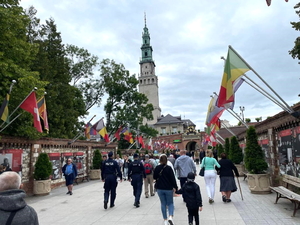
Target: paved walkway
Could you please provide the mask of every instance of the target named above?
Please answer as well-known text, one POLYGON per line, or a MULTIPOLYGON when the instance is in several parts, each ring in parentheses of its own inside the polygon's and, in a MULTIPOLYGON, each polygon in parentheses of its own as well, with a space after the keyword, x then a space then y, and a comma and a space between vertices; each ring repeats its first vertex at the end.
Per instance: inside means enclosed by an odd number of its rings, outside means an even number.
MULTIPOLYGON (((132 195, 132 187, 128 181, 124 181, 117 186, 117 197, 114 208, 108 208, 106 211, 103 207, 103 182, 99 181, 84 182, 74 186, 73 195, 66 195, 67 190, 66 187, 58 188, 51 191, 50 195, 46 196, 39 196, 27 197, 26 201, 37 211, 39 219, 41 225, 64 225, 68 224, 77 225, 115 225, 119 224, 126 225, 162 225, 163 221, 160 209, 160 203, 157 195, 146 199, 142 194, 140 209, 133 206, 134 199, 132 195)), ((221 199, 221 195, 218 191, 219 187, 219 177, 216 183, 216 190, 215 203, 209 205, 203 177, 196 176, 196 182, 200 185, 203 202, 203 210, 200 214, 200 223, 207 225, 232 225, 253 224, 257 225, 266 224, 288 224, 286 225, 300 224, 300 210, 295 217, 291 217, 293 209, 293 205, 288 200, 280 199, 278 204, 274 204, 276 194, 258 195, 251 194, 247 186, 247 182, 240 178, 240 182, 243 194, 244 200, 242 201, 239 191, 232 194, 232 203, 223 203, 221 199)), ((175 225, 188 225, 186 206, 182 201, 182 197, 174 197, 175 210, 174 221, 175 225)))

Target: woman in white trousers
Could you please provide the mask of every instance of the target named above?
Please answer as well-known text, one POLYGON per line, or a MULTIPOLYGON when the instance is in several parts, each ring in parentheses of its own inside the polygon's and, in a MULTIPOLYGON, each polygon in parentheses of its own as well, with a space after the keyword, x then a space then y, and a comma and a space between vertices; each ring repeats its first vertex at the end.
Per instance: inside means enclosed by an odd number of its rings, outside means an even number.
POLYGON ((210 150, 206 150, 206 157, 204 157, 202 161, 201 168, 204 167, 205 167, 204 179, 205 179, 207 193, 209 198, 209 202, 211 205, 214 201, 215 189, 215 183, 217 176, 216 169, 215 171, 215 167, 216 165, 219 169, 221 167, 215 158, 213 158, 213 152, 210 150))

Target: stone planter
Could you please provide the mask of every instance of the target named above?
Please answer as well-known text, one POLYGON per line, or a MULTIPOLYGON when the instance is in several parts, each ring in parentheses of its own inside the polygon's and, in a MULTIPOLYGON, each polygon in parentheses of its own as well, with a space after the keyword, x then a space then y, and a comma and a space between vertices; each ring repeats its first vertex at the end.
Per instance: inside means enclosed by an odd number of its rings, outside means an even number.
POLYGON ((266 194, 271 193, 270 188, 270 178, 269 174, 252 174, 248 173, 247 176, 248 182, 248 186, 252 194, 266 194))
POLYGON ((50 179, 48 180, 34 180, 34 182, 33 191, 34 195, 48 195, 50 193, 51 189, 51 181, 50 179))
POLYGON ((100 169, 92 169, 90 170, 89 179, 94 180, 99 180, 100 178, 100 169))
POLYGON ((245 167, 244 164, 235 164, 236 167, 239 173, 239 176, 243 176, 245 174, 243 172, 245 171, 245 167))

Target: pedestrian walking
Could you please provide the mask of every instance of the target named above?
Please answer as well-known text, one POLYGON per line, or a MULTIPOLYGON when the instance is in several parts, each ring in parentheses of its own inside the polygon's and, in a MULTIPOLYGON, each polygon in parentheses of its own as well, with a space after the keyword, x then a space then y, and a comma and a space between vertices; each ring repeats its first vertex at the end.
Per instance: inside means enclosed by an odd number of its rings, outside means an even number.
POLYGON ((200 166, 201 168, 205 167, 204 177, 206 186, 207 192, 209 198, 209 202, 211 205, 214 201, 215 189, 215 183, 217 175, 215 168, 215 166, 219 168, 220 168, 220 166, 216 159, 213 156, 213 152, 209 149, 207 150, 206 151, 206 157, 202 160, 202 164, 200 166))
POLYGON ((131 181, 131 185, 133 186, 133 194, 135 198, 134 204, 137 208, 140 207, 140 198, 142 191, 143 181, 143 177, 145 180, 146 176, 143 164, 138 160, 139 158, 139 156, 136 152, 133 157, 134 157, 134 161, 130 164, 129 163, 128 174, 128 180, 131 181))
POLYGON ((200 157, 199 159, 200 155, 198 148, 194 153, 194 159, 196 163, 196 165, 199 165, 200 157))
POLYGON ((24 190, 22 190, 21 178, 19 174, 12 171, 8 171, 0 175, 0 225, 11 224, 34 225, 38 225, 39 223, 36 211, 32 207, 28 206, 24 198, 26 195, 24 190))
POLYGON ((179 177, 181 188, 182 188, 184 184, 187 180, 187 176, 189 172, 194 172, 192 173, 196 174, 196 168, 195 164, 192 159, 192 158, 186 155, 186 150, 181 150, 180 153, 180 157, 176 159, 174 166, 174 168, 178 177, 179 177))
POLYGON ((202 161, 205 156, 205 151, 202 147, 200 150, 199 156, 200 160, 200 165, 202 162, 202 161))
POLYGON ((117 177, 121 178, 120 179, 120 182, 122 182, 122 174, 120 168, 118 164, 114 159, 113 161, 113 152, 109 152, 108 154, 108 158, 104 163, 102 166, 102 171, 103 177, 102 177, 104 184, 104 209, 107 209, 107 207, 109 199, 109 194, 110 196, 110 208, 114 207, 115 206, 114 201, 115 203, 116 193, 116 189, 118 184, 117 177))
POLYGON ((74 180, 77 176, 77 168, 75 164, 73 163, 71 158, 68 158, 67 161, 67 163, 63 166, 62 171, 65 177, 66 184, 68 191, 66 194, 68 194, 72 195, 73 193, 73 184, 74 180))
POLYGON ((220 191, 222 194, 222 201, 225 202, 231 202, 231 193, 236 191, 238 189, 237 188, 234 177, 233 170, 237 178, 239 175, 238 171, 236 167, 232 162, 231 160, 227 159, 227 157, 225 153, 221 153, 221 160, 219 160, 219 163, 221 167, 218 169, 216 170, 219 170, 220 182, 220 191))
POLYGON ((152 196, 156 195, 154 194, 153 177, 153 173, 155 166, 153 162, 149 159, 149 155, 147 153, 145 156, 144 166, 146 177, 144 183, 145 198, 149 198, 149 185, 150 187, 150 195, 152 196))
POLYGON ((182 194, 185 201, 188 212, 188 219, 189 225, 193 225, 193 219, 195 219, 195 221, 196 225, 199 225, 199 211, 202 211, 202 198, 199 185, 194 182, 195 178, 195 175, 191 172, 190 171, 187 178, 187 182, 182 186, 184 187, 176 192, 178 194, 182 194))
POLYGON ((169 225, 167 224, 173 225, 174 208, 173 193, 178 190, 178 186, 177 185, 175 176, 173 171, 171 167, 167 165, 168 159, 167 161, 167 156, 163 154, 163 155, 160 156, 160 164, 155 168, 153 178, 156 180, 155 187, 161 203, 161 210, 164 221, 164 225, 169 225), (167 211, 168 209, 168 213, 167 215, 167 211), (168 216, 169 213, 169 218, 168 216))
POLYGON ((130 160, 126 154, 124 157, 124 162, 122 167, 123 169, 123 176, 124 180, 127 180, 128 178, 128 168, 131 161, 130 160))

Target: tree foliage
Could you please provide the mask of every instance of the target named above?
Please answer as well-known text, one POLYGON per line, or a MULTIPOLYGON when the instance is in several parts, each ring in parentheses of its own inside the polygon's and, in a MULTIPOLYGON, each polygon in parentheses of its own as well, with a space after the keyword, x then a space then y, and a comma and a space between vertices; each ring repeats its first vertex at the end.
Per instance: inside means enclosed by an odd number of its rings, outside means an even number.
POLYGON ((243 155, 241 147, 240 147, 237 139, 234 135, 232 138, 231 136, 230 144, 230 148, 229 157, 233 163, 238 164, 240 164, 243 160, 243 155))
POLYGON ((99 149, 96 149, 94 152, 92 163, 92 168, 90 169, 100 169, 102 162, 102 157, 99 149))
MULTIPOLYGON (((289 51, 289 53, 295 60, 295 58, 299 60, 298 63, 299 65, 300 63, 300 36, 298 37, 297 37, 294 43, 295 45, 292 50, 289 51)), ((293 28, 297 31, 300 31, 300 21, 296 22, 291 22, 292 28, 293 28)), ((294 7, 296 11, 296 13, 300 18, 300 2, 298 3, 294 6, 294 7)))
POLYGON ((260 174, 265 173, 268 167, 268 164, 266 163, 264 153, 261 147, 258 143, 258 138, 254 127, 250 126, 247 131, 246 139, 245 158, 244 157, 245 165, 246 169, 251 173, 256 174, 260 174))
POLYGON ((224 151, 228 158, 229 157, 230 158, 229 154, 230 156, 230 142, 229 138, 226 138, 225 140, 224 151))
POLYGON ((222 144, 218 144, 217 147, 218 157, 220 157, 221 153, 225 152, 224 151, 224 148, 222 144))
POLYGON ((44 153, 40 153, 35 164, 34 177, 34 179, 39 180, 45 180, 49 179, 49 178, 52 173, 52 164, 49 159, 48 154, 44 153))
POLYGON ((107 124, 106 125, 108 131, 113 132, 118 129, 119 126, 126 124, 131 128, 136 130, 142 122, 143 117, 149 119, 153 119, 152 113, 153 109, 153 104, 147 104, 148 100, 145 94, 139 93, 137 89, 138 81, 134 75, 130 75, 128 70, 126 70, 123 64, 117 64, 114 60, 104 59, 100 64, 100 76, 103 80, 103 85, 105 92, 108 96, 104 108, 106 115, 107 124))
POLYGON ((66 45, 66 56, 69 63, 69 73, 70 73, 73 85, 79 89, 82 94, 85 105, 85 110, 87 111, 95 105, 100 106, 101 102, 102 96, 103 98, 104 92, 102 84, 102 80, 95 78, 94 74, 94 70, 95 70, 98 64, 98 57, 90 54, 86 49, 80 48, 74 45, 66 45))

